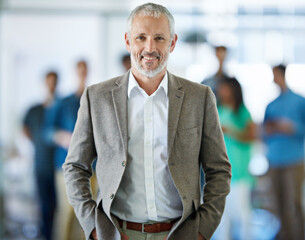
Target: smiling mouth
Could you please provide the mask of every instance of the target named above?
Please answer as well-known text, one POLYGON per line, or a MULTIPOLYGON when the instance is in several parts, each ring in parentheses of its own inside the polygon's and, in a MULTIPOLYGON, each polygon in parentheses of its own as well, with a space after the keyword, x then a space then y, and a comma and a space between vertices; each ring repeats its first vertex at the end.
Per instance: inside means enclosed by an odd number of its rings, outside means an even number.
POLYGON ((161 60, 160 59, 160 55, 156 52, 147 52, 146 51, 142 52, 142 54, 140 55, 141 59, 143 59, 147 61, 161 60))
POLYGON ((154 60, 158 58, 156 57, 150 57, 142 56, 142 58, 144 58, 146 60, 154 60))

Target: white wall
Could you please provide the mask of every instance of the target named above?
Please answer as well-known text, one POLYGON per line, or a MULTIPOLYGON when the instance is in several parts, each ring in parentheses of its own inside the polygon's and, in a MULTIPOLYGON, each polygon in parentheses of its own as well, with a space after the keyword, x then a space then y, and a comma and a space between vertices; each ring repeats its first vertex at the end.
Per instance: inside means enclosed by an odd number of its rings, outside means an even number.
POLYGON ((81 16, 73 15, 69 16, 59 15, 41 15, 3 14, 1 24, 1 57, 2 63, 1 70, 1 130, 2 138, 6 141, 12 139, 19 130, 18 128, 21 118, 28 107, 33 104, 42 101, 45 95, 44 82, 44 75, 46 71, 54 69, 60 73, 59 93, 65 95, 73 91, 76 86, 75 63, 80 58, 86 59, 89 63, 89 84, 100 81, 104 75, 102 52, 103 39, 99 34, 102 24, 102 20, 96 16, 81 16))

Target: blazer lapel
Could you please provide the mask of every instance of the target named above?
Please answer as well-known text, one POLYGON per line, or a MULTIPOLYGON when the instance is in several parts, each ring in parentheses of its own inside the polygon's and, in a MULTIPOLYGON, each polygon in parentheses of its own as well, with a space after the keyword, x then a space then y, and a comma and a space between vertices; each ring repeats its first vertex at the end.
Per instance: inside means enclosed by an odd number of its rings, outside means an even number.
POLYGON ((112 90, 112 95, 114 106, 117 121, 123 146, 125 152, 125 156, 127 157, 128 131, 128 113, 127 96, 128 80, 129 72, 127 72, 123 77, 118 79, 116 82, 117 87, 112 90))
POLYGON ((184 96, 184 92, 181 90, 182 86, 178 78, 177 78, 173 75, 169 73, 168 74, 168 95, 169 99, 168 122, 168 156, 170 156, 172 149, 178 125, 182 105, 184 96))

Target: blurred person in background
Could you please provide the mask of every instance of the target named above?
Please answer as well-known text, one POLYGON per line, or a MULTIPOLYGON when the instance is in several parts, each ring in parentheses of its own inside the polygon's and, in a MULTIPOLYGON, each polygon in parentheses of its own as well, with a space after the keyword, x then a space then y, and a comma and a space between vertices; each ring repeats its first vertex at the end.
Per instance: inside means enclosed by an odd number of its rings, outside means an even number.
POLYGON ((278 65, 273 68, 274 81, 279 87, 281 92, 279 96, 267 106, 263 123, 264 137, 264 141, 267 147, 267 158, 269 162, 269 172, 272 182, 272 192, 274 196, 275 204, 275 212, 279 218, 281 223, 281 227, 277 239, 281 240, 283 239, 304 240, 304 225, 302 200, 304 175, 304 147, 305 125, 305 99, 291 90, 286 83, 285 76, 286 66, 282 65, 278 65))
POLYGON ((219 80, 217 92, 218 96, 218 108, 220 120, 223 132, 228 155, 232 168, 231 190, 227 198, 223 217, 219 226, 214 235, 214 239, 221 240, 233 239, 238 240, 247 240, 251 239, 250 221, 251 213, 251 187, 253 187, 253 178, 249 173, 248 168, 251 157, 251 147, 252 143, 256 138, 256 126, 252 120, 249 112, 243 102, 242 88, 236 78, 224 78, 219 80))
POLYGON ((78 86, 76 92, 60 100, 54 109, 54 119, 50 119, 48 125, 48 129, 51 130, 51 137, 56 146, 55 156, 56 178, 56 187, 58 207, 56 212, 55 221, 55 239, 62 240, 70 240, 83 239, 83 233, 79 231, 79 226, 72 208, 68 202, 65 189, 62 167, 66 157, 72 134, 76 122, 78 110, 80 106, 80 98, 85 88, 88 72, 87 61, 81 60, 77 62, 76 66, 78 81, 78 86))
POLYGON ((50 144, 46 141, 45 130, 45 125, 46 119, 52 117, 52 108, 56 99, 55 91, 57 86, 58 76, 56 72, 48 72, 45 77, 45 81, 48 91, 48 95, 43 103, 34 106, 29 109, 26 114, 23 123, 23 129, 25 134, 29 137, 33 144, 35 149, 34 162, 34 171, 40 206, 42 218, 41 225, 42 230, 41 231, 46 240, 52 240, 53 221, 56 204, 55 184, 54 175, 55 171, 54 164, 54 145, 50 144))
POLYGON ((125 54, 121 57, 121 61, 125 71, 128 71, 131 67, 131 62, 130 55, 131 54, 127 53, 125 54))
POLYGON ((217 46, 213 49, 215 49, 215 54, 219 64, 218 69, 215 75, 202 81, 201 84, 203 84, 209 86, 210 86, 216 97, 218 100, 217 92, 218 84, 221 79, 229 77, 228 76, 224 71, 224 69, 223 69, 227 54, 227 48, 224 46, 217 46))
MULTIPOLYGON (((223 69, 227 54, 227 49, 226 47, 221 45, 222 46, 216 46, 214 47, 215 55, 218 61, 218 69, 215 75, 213 75, 213 76, 203 80, 201 83, 201 84, 209 86, 212 90, 215 96, 216 96, 216 100, 218 101, 218 90, 217 92, 219 82, 223 79, 229 78, 228 77, 228 76, 224 71, 224 69, 223 69)), ((202 169, 201 171, 201 176, 200 181, 202 192, 205 183, 205 179, 204 174, 202 169)))

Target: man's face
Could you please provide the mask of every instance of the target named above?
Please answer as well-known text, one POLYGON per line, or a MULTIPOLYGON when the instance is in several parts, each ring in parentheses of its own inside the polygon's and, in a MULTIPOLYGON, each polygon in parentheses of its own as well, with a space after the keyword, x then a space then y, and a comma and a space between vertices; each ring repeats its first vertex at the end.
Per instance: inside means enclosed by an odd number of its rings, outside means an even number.
POLYGON ((87 69, 87 65, 84 63, 79 63, 77 66, 77 72, 78 76, 81 81, 85 81, 85 80, 87 76, 88 71, 87 69))
POLYGON ((223 63, 225 59, 226 55, 226 49, 222 48, 217 48, 216 51, 216 56, 219 62, 223 63))
POLYGON ((284 79, 283 73, 281 72, 282 71, 276 68, 273 68, 273 70, 274 82, 278 85, 282 85, 285 80, 284 79))
POLYGON ((160 73, 166 71, 166 67, 169 54, 174 50, 177 39, 176 35, 171 39, 169 26, 169 22, 165 16, 162 15, 158 18, 147 16, 136 16, 132 23, 130 35, 125 34, 125 40, 127 49, 131 54, 132 70, 138 72, 142 75, 149 77, 154 77, 160 73))
POLYGON ((46 84, 49 91, 52 95, 55 93, 56 86, 57 84, 57 80, 55 76, 51 75, 50 75, 46 77, 46 84))

